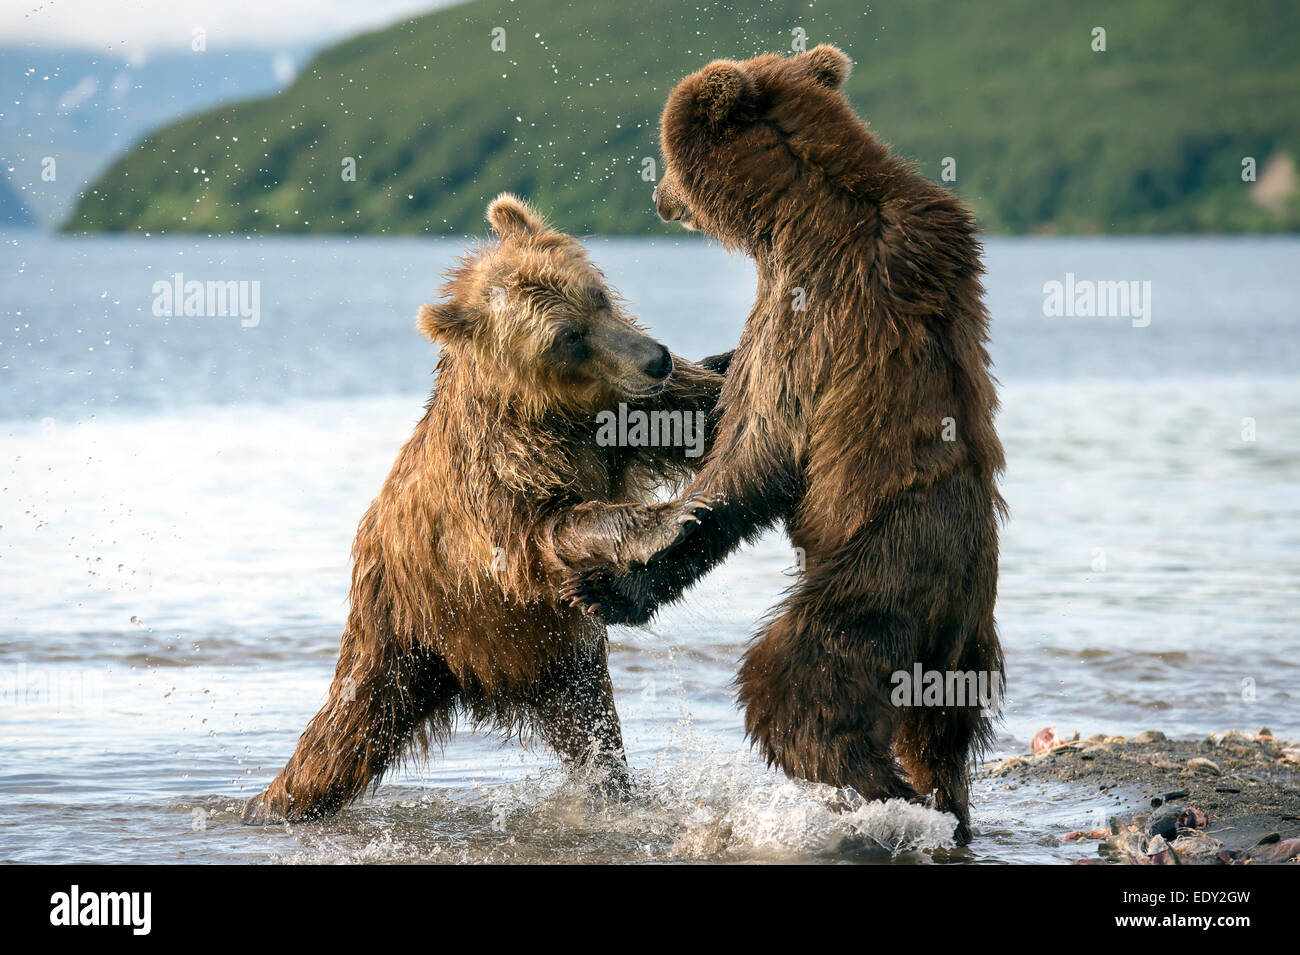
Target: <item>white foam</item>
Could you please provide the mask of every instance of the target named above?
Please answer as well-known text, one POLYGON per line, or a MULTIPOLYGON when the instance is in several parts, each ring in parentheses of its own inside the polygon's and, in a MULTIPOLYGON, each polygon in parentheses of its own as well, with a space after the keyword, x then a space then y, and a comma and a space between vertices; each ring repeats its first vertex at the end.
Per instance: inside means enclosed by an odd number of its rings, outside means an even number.
POLYGON ((789 779, 760 767, 744 753, 735 753, 718 760, 693 761, 668 773, 654 796, 675 804, 684 823, 668 854, 677 859, 708 859, 722 857, 797 857, 833 855, 841 852, 877 848, 894 855, 909 851, 953 846, 954 816, 898 799, 881 802, 861 802, 846 810, 844 794, 833 787, 789 779), (702 776, 712 781, 707 786, 699 786, 702 776))

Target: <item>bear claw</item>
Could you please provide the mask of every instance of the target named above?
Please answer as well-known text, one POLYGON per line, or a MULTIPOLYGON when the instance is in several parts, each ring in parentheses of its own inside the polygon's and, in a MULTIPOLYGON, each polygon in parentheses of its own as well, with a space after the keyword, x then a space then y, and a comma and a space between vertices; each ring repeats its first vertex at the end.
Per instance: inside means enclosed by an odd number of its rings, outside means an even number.
POLYGON ((620 578, 603 571, 587 571, 569 578, 562 587, 561 596, 569 601, 569 605, 601 618, 608 623, 637 625, 648 621, 652 613, 619 591, 620 578))
POLYGON ((706 494, 697 494, 686 500, 682 505, 683 512, 677 516, 676 521, 678 531, 674 539, 658 551, 654 556, 657 557, 681 543, 695 528, 703 519, 705 515, 713 510, 712 499, 706 494))

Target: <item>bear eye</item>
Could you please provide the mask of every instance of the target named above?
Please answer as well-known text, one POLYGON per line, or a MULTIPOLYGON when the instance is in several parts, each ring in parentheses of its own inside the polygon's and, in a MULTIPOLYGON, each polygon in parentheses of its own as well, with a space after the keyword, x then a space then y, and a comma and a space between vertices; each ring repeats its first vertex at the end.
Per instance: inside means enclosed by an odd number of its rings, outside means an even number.
POLYGON ((581 349, 584 339, 583 333, 575 329, 566 329, 557 336, 555 344, 559 348, 567 352, 576 352, 581 349))

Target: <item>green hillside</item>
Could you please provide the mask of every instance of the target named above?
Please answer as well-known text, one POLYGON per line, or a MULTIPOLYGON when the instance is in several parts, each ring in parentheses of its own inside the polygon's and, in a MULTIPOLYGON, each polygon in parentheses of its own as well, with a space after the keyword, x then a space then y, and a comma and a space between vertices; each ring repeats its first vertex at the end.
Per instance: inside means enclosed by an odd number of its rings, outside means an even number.
POLYGON ((478 233, 487 199, 506 188, 532 198, 568 231, 605 234, 659 232, 641 162, 657 155, 656 125, 665 96, 679 78, 713 58, 790 49, 795 28, 805 31, 808 45, 833 41, 856 61, 847 95, 878 133, 938 180, 944 156, 956 159, 956 190, 968 199, 990 232, 1141 232, 1294 230, 1300 227, 1300 195, 1294 163, 1300 152, 1300 3, 1002 0, 996 3, 828 0, 575 3, 570 0, 473 0, 345 43, 319 54, 289 90, 273 98, 227 106, 176 123, 147 138, 89 189, 65 228, 78 231, 478 233), (1255 157, 1263 182, 1242 182, 1242 157, 1255 157), (1093 27, 1106 29, 1106 52, 1091 50, 1093 27), (505 29, 506 51, 492 51, 492 30, 505 29), (356 159, 356 181, 344 181, 344 157, 356 159))

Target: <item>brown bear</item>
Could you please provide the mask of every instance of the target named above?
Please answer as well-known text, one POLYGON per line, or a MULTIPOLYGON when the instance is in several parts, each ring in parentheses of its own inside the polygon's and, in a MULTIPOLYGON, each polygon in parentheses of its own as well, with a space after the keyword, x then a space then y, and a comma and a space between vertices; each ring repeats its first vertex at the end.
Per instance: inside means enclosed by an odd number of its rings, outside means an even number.
POLYGON ((672 504, 646 504, 659 480, 685 480, 694 464, 682 441, 628 447, 600 440, 601 412, 625 403, 633 411, 691 414, 698 426, 715 405, 723 377, 672 355, 634 322, 577 240, 547 227, 532 209, 505 194, 487 209, 497 239, 472 251, 448 274, 443 303, 421 308, 417 327, 441 346, 433 391, 422 418, 360 524, 353 549, 350 607, 329 699, 303 732, 291 759, 266 790, 246 803, 244 821, 253 824, 303 820, 336 811, 363 792, 408 751, 426 752, 431 741, 445 746, 457 716, 510 734, 535 733, 572 767, 592 767, 604 792, 621 795, 628 787, 627 769, 608 671, 606 627, 557 597, 562 579, 593 559, 625 565, 667 542, 636 532, 672 504))
POLYGON ((914 707, 890 701, 900 673, 979 674, 1000 689, 1004 664, 994 624, 999 522, 1005 508, 994 482, 1005 461, 993 424, 997 401, 986 349, 988 317, 982 302, 980 246, 973 218, 953 194, 923 178, 875 137, 840 92, 851 65, 839 49, 825 45, 792 57, 762 56, 745 62, 715 61, 674 88, 663 112, 660 141, 667 165, 655 199, 661 217, 702 231, 755 258, 760 285, 719 400, 720 421, 706 462, 688 487, 677 520, 699 517, 693 531, 642 568, 588 568, 567 582, 563 595, 612 622, 639 623, 761 530, 780 520, 805 558, 804 573, 746 651, 737 681, 747 731, 768 761, 797 777, 852 789, 870 799, 933 794, 939 807, 957 816, 956 841, 969 842, 968 761, 992 741, 992 719, 980 701, 914 707))

